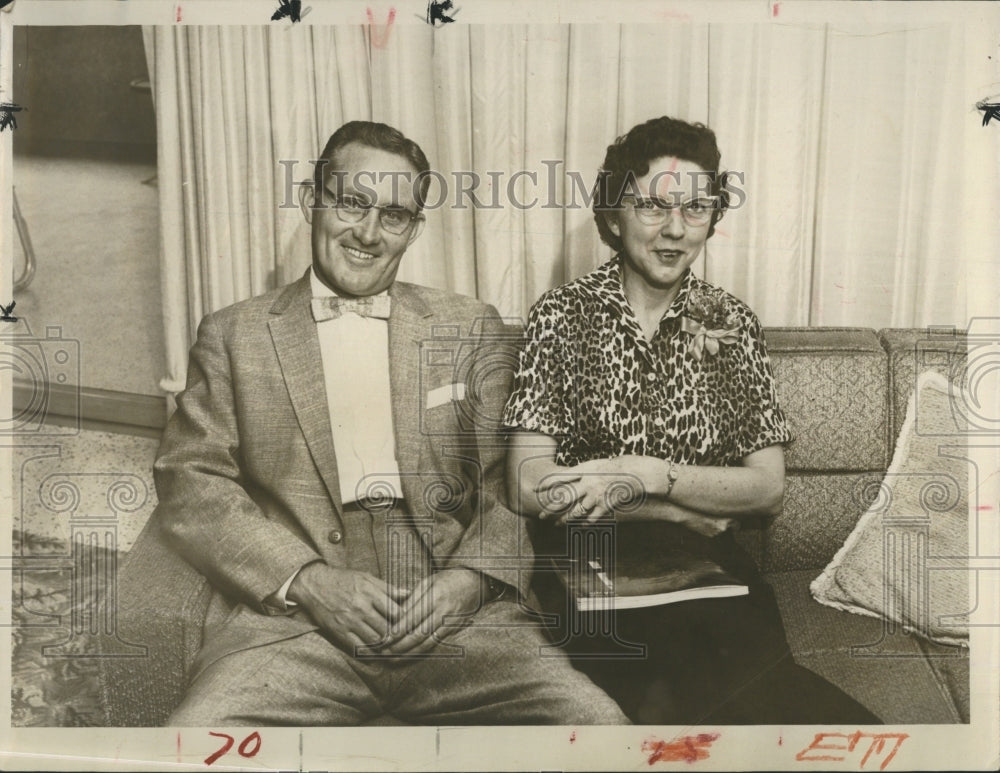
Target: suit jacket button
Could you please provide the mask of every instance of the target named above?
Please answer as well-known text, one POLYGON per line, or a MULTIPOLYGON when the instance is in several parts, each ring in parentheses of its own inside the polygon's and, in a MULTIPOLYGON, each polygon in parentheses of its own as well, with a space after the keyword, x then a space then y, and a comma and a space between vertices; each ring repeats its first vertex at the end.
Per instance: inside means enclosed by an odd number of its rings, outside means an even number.
POLYGON ((341 543, 343 539, 343 535, 341 531, 334 529, 329 531, 328 535, 328 539, 330 543, 337 544, 341 543))

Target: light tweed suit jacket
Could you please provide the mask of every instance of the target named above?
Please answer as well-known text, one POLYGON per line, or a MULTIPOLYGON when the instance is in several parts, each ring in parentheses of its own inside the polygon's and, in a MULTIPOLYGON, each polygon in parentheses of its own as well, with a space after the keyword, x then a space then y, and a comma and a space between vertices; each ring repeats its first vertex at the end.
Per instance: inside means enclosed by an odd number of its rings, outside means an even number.
MULTIPOLYGON (((214 656, 297 635, 316 628, 305 614, 286 615, 271 607, 266 601, 301 565, 320 558, 333 566, 345 566, 350 545, 330 539, 331 531, 341 528, 342 503, 318 337, 310 311, 309 274, 283 289, 237 304, 206 317, 191 352, 187 385, 164 435, 154 470, 159 504, 154 514, 168 542, 210 582, 214 592, 207 619, 214 656)), ((517 351, 494 308, 469 298, 396 281, 390 289, 392 308, 388 326, 390 377, 397 459, 407 505, 414 518, 432 518, 432 552, 436 565, 478 568, 528 594, 532 556, 526 523, 505 506, 503 488, 504 446, 496 428, 508 393, 517 351)))

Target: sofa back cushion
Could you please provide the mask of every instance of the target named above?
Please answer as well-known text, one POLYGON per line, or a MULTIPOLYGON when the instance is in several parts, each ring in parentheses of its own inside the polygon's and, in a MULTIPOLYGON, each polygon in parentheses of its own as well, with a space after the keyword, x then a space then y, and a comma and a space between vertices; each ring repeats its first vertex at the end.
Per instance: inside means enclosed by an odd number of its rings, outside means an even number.
POLYGON ((822 473, 885 470, 889 460, 889 423, 887 357, 873 330, 850 328, 772 328, 764 331, 776 379, 779 401, 789 422, 794 438, 785 454, 788 471, 822 473))
POLYGON ((758 559, 764 572, 822 568, 838 550, 872 500, 871 488, 863 483, 885 472, 890 456, 887 354, 871 329, 847 328, 768 328, 765 336, 775 375, 779 400, 795 438, 786 451, 787 480, 783 512, 768 524, 758 559))

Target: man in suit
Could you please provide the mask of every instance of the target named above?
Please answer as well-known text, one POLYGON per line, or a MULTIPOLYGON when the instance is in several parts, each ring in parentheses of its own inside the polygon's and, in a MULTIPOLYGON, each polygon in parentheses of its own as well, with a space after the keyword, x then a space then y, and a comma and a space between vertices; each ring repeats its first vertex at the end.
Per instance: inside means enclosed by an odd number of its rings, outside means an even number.
POLYGON ((214 590, 202 647, 191 669, 189 689, 169 725, 353 725, 387 713, 418 724, 609 724, 626 722, 618 707, 553 649, 520 602, 527 598, 532 550, 522 521, 503 504, 503 446, 495 428, 509 389, 510 372, 496 309, 463 296, 394 281, 401 258, 423 227, 429 168, 421 148, 384 123, 350 122, 333 134, 316 166, 314 186, 304 186, 299 203, 311 227, 312 267, 300 281, 205 317, 191 352, 187 385, 164 437, 155 467, 159 505, 155 515, 174 548, 207 577, 214 590))

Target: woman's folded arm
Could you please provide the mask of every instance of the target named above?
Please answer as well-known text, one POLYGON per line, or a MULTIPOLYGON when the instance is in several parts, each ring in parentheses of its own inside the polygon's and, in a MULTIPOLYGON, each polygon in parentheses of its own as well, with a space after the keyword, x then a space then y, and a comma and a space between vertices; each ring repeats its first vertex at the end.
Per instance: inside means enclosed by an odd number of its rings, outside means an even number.
POLYGON ((573 517, 595 520, 610 516, 616 511, 629 520, 657 519, 686 524, 695 531, 711 535, 722 531, 740 518, 773 515, 780 512, 784 488, 783 447, 777 445, 758 450, 745 457, 741 466, 721 467, 674 465, 676 476, 671 486, 669 461, 647 456, 626 456, 591 460, 572 467, 555 463, 557 440, 544 434, 532 432, 516 432, 511 435, 507 460, 507 478, 510 501, 521 513, 545 520, 560 521, 573 517))
POLYGON ((782 507, 785 477, 783 447, 778 444, 752 452, 742 459, 741 466, 726 467, 712 466, 675 465, 676 479, 671 486, 669 474, 671 465, 669 461, 647 456, 627 456, 593 460, 566 469, 568 473, 620 475, 634 485, 641 485, 647 500, 666 499, 672 504, 682 506, 706 515, 733 518, 777 515, 782 507))

